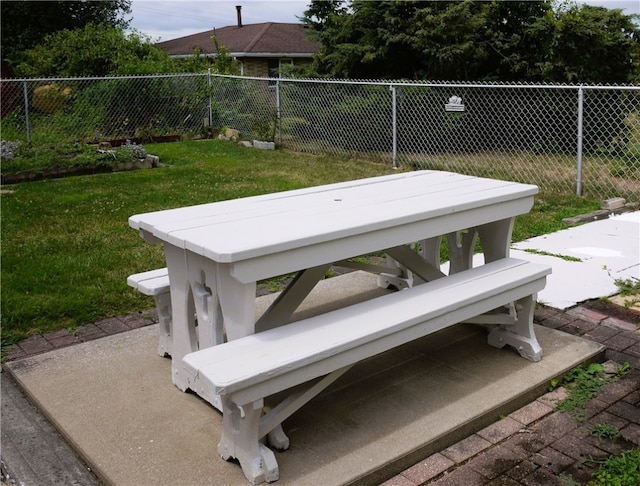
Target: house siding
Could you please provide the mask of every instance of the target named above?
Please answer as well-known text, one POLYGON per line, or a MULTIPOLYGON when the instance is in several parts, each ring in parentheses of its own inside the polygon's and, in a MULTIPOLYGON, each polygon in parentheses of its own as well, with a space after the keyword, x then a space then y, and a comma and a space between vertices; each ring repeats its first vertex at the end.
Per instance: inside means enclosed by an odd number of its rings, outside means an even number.
POLYGON ((243 73, 245 76, 256 77, 268 77, 268 59, 260 58, 242 58, 243 66, 243 73))
MULTIPOLYGON (((247 57, 238 59, 238 60, 242 62, 243 68, 242 72, 244 76, 255 77, 269 77, 269 62, 275 59, 280 59, 278 58, 256 58, 247 57)), ((301 67, 310 65, 313 60, 304 58, 300 59, 296 58, 297 59, 282 58, 293 63, 293 65, 301 67)))

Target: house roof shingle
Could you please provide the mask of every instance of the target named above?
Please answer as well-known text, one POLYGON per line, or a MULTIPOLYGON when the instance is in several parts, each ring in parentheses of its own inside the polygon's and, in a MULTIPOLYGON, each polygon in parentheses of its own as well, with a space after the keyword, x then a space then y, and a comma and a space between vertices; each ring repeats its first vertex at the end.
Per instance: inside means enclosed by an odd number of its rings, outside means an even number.
POLYGON ((224 27, 158 43, 157 45, 171 56, 179 56, 192 55, 198 47, 203 53, 212 54, 217 53, 211 37, 215 35, 219 44, 225 47, 233 57, 247 57, 265 55, 294 56, 302 56, 309 57, 320 50, 320 43, 310 41, 307 37, 307 27, 303 24, 267 22, 263 23, 224 27))

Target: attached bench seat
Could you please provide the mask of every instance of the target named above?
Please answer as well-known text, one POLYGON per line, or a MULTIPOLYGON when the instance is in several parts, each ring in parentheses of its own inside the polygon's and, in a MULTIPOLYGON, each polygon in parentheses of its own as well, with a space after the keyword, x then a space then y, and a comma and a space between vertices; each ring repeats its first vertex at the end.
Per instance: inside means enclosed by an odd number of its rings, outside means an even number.
POLYGON ((158 353, 162 356, 171 356, 171 333, 172 317, 169 278, 167 267, 130 275, 127 279, 127 284, 145 295, 154 297, 157 312, 159 321, 159 336, 158 353))
MULTIPOLYGON (((515 347, 521 355, 533 361, 541 360, 542 351, 534 335, 533 314, 536 293, 544 287, 551 268, 517 259, 507 258, 391 294, 188 354, 183 358, 183 365, 192 389, 202 396, 221 395, 223 408, 223 433, 217 450, 224 459, 238 458, 245 475, 252 484, 278 480, 278 467, 273 453, 261 440, 267 435, 271 446, 281 449, 288 448, 288 440, 279 427, 282 422, 356 363, 365 359, 502 306, 516 310, 511 320, 498 316, 489 334, 488 343, 501 349, 505 344, 515 347), (323 376, 306 390, 294 393, 263 416, 264 397, 323 376)), ((478 321, 490 325, 486 316, 478 321)))

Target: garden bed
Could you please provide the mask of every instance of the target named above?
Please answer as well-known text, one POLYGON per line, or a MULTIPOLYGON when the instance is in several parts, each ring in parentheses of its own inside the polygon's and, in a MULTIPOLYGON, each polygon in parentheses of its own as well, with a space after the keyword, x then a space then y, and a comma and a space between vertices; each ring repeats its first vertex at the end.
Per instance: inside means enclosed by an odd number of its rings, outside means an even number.
POLYGON ((150 136, 144 139, 140 138, 129 138, 109 139, 100 142, 104 143, 108 143, 112 147, 116 148, 130 143, 141 145, 144 143, 161 143, 176 142, 182 139, 180 135, 164 135, 160 136, 150 136))
POLYGON ((127 140, 122 144, 115 147, 110 142, 105 142, 95 145, 89 145, 77 142, 69 144, 33 147, 17 142, 10 142, 2 141, 2 173, 0 177, 0 184, 10 184, 81 175, 125 171, 156 167, 160 165, 158 157, 148 154, 142 145, 127 140))
POLYGON ((126 171, 142 169, 147 169, 160 166, 159 157, 148 154, 145 158, 127 162, 118 162, 109 166, 100 164, 81 166, 55 167, 37 170, 28 170, 4 174, 0 174, 0 184, 4 185, 36 181, 41 180, 102 173, 126 171))

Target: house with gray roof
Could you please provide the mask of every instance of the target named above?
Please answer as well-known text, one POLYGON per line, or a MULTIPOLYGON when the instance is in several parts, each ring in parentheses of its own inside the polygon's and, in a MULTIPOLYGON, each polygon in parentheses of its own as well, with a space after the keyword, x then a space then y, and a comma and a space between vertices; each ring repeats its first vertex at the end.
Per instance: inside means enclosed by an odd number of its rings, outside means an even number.
POLYGON ((308 36, 308 28, 303 24, 271 22, 243 25, 240 8, 236 6, 238 20, 236 25, 211 30, 159 43, 157 45, 172 57, 181 58, 191 57, 196 51, 211 57, 217 55, 216 47, 212 39, 214 35, 219 45, 224 47, 232 57, 238 61, 242 75, 261 77, 278 77, 279 69, 285 64, 303 65, 311 63, 313 55, 319 51, 320 43, 309 41, 308 36))

